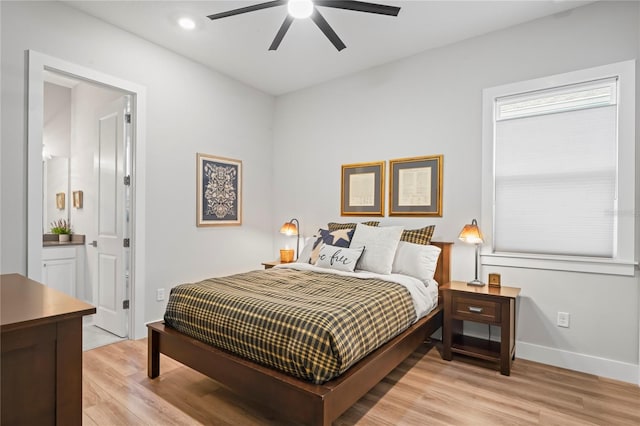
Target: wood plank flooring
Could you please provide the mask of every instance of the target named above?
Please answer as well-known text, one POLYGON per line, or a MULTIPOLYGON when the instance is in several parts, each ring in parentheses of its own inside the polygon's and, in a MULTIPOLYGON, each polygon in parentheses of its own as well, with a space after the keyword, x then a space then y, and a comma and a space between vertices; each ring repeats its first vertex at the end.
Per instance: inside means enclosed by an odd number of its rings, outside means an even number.
MULTIPOLYGON (((514 362, 511 377, 501 376, 498 371, 482 367, 472 360, 456 358, 450 362, 441 360, 439 343, 424 345, 336 421, 334 425, 512 425, 640 425, 640 387, 519 359, 514 362)), ((83 358, 83 420, 85 425, 279 425, 288 424, 271 415, 268 409, 255 406, 205 376, 162 355, 160 377, 152 381, 146 377, 146 339, 136 341, 125 341, 85 352, 83 358)))

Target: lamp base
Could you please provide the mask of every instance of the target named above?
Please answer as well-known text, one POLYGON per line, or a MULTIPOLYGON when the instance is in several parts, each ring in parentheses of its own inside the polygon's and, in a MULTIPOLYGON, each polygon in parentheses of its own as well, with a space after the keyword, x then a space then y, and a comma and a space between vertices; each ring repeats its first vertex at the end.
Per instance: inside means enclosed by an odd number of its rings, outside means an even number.
POLYGON ((289 263, 294 261, 294 250, 292 249, 281 249, 280 252, 280 259, 281 263, 289 263))
POLYGON ((476 286, 483 286, 486 284, 481 281, 477 279, 467 282, 467 285, 476 286))

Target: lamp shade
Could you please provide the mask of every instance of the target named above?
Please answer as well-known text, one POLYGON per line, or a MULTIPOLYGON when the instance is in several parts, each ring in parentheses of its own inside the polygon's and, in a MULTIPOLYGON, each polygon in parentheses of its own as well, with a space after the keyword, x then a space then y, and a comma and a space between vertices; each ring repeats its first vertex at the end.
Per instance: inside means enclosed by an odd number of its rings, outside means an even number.
POLYGON ((295 224, 291 221, 292 222, 287 222, 283 224, 280 230, 280 233, 291 236, 292 235, 298 235, 298 228, 296 224, 295 224))
POLYGON ((473 219, 471 224, 465 225, 460 233, 458 238, 462 241, 471 244, 483 244, 484 238, 482 233, 478 226, 476 219, 473 219))

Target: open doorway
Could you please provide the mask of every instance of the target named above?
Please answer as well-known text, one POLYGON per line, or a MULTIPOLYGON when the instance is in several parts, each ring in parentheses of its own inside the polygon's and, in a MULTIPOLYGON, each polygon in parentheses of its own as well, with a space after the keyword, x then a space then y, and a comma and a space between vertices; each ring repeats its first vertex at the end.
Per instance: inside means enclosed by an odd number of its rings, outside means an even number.
POLYGON ((128 300, 128 282, 130 259, 130 249, 122 244, 130 234, 130 186, 123 180, 130 175, 131 141, 131 96, 124 91, 81 80, 47 70, 44 74, 43 102, 44 108, 43 139, 43 228, 42 283, 97 306, 97 314, 85 317, 83 344, 85 348, 97 347, 128 337, 128 310, 121 305, 128 300), (65 222, 73 233, 62 242, 59 236, 48 232, 65 222))
MULTIPOLYGON (((145 335, 144 314, 144 226, 136 226, 136 217, 144 217, 144 188, 143 133, 145 91, 143 87, 29 50, 28 179, 28 277, 55 287, 56 276, 74 284, 61 290, 96 306, 98 313, 88 321, 122 338, 139 338, 145 335), (61 219, 69 222, 76 237, 71 243, 49 244, 46 248, 44 242, 52 221, 61 219), (69 120, 67 139, 69 147, 61 149, 48 131, 52 120, 60 116, 69 120), (68 103, 59 114, 46 114, 50 96, 68 99, 68 103), (46 156, 63 161, 53 161, 50 168, 47 163, 46 156), (49 188, 49 180, 55 181, 59 188, 49 188), (58 204, 51 208, 52 199, 58 204), (60 177, 53 176, 56 170, 60 177)), ((62 126, 52 126, 59 134, 62 126)))

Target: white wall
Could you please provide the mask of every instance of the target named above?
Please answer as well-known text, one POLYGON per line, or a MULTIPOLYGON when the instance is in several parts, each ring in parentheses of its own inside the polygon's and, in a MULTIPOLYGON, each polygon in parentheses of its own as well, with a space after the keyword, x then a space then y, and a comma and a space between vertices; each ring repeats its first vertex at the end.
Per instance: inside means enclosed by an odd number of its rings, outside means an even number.
MULTIPOLYGON (((455 44, 281 97, 277 98, 274 138, 274 186, 288 190, 275 192, 274 227, 292 215, 301 219, 303 231, 307 235, 330 220, 340 219, 340 165, 424 155, 444 154, 443 218, 383 218, 382 224, 403 223, 410 227, 436 223, 435 240, 456 241, 462 226, 480 215, 482 125, 481 120, 482 89, 489 87, 636 58, 639 54, 638 28, 639 24, 638 2, 606 2, 591 5, 455 44)), ((620 277, 509 268, 484 268, 482 275, 485 281, 489 272, 501 272, 503 284, 523 288, 518 304, 518 356, 551 363, 638 383, 639 313, 639 277, 620 277), (562 329, 555 325, 557 311, 570 312, 572 328, 562 329)), ((473 276, 473 248, 459 243, 453 250, 452 279, 466 280, 473 276)))
POLYGON ((145 319, 149 321, 162 318, 165 302, 155 302, 156 288, 169 288, 181 282, 257 268, 263 260, 272 258, 272 128, 274 98, 58 2, 1 2, 1 77, 2 101, 1 228, 2 238, 0 271, 26 273, 27 246, 26 239, 27 183, 25 51, 30 49, 147 87, 146 177, 146 215, 138 225, 146 227, 146 296, 145 319), (243 160, 243 225, 238 227, 195 228, 195 165, 197 151, 243 160))

